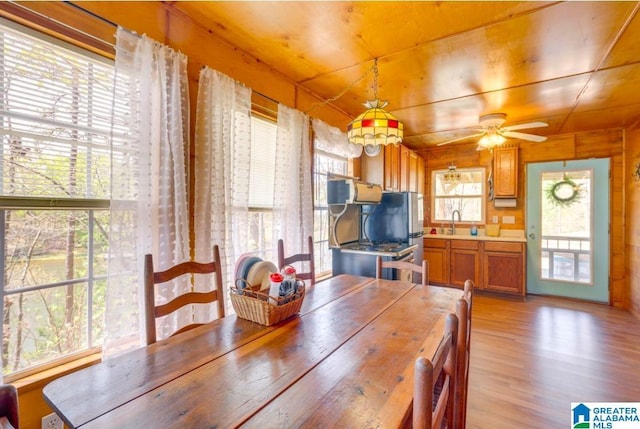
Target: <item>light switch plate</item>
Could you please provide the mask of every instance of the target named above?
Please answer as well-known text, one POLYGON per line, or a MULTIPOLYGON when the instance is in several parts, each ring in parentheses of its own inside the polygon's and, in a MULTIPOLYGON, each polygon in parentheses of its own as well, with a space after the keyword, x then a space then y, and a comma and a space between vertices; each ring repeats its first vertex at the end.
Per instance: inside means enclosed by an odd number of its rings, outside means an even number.
POLYGON ((515 224, 515 217, 513 216, 503 216, 502 219, 502 223, 507 224, 515 224))

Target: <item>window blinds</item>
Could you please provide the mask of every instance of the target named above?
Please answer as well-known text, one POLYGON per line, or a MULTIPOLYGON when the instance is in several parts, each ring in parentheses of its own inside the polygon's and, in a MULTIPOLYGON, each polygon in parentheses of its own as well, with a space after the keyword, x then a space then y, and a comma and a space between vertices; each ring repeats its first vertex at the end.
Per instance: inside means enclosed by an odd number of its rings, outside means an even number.
POLYGON ((274 187, 275 171, 274 173, 277 130, 277 126, 274 122, 253 116, 251 122, 251 160, 249 194, 249 207, 254 208, 272 208, 274 199, 274 187))
POLYGON ((107 60, 90 54, 82 54, 60 41, 47 40, 46 36, 34 37, 29 29, 17 29, 16 25, 2 19, 0 26, 0 131, 3 143, 0 184, 0 196, 63 199, 108 199, 110 191, 110 142, 112 127, 113 64, 107 60))

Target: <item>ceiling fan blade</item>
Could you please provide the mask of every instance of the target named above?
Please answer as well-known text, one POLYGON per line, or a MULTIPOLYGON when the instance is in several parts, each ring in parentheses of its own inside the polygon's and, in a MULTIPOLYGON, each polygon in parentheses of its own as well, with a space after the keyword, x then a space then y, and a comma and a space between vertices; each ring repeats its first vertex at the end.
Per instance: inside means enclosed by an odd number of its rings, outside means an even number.
POLYGON ((548 126, 548 124, 543 122, 533 122, 529 123, 512 125, 501 127, 502 130, 507 131, 513 131, 523 129, 535 128, 548 126))
POLYGON ((472 138, 486 134, 485 133, 485 131, 475 134, 469 135, 462 137, 450 140, 443 142, 437 144, 437 146, 440 146, 448 144, 455 142, 464 140, 472 138))
POLYGON ((542 142, 547 140, 547 136, 542 136, 510 131, 501 131, 500 134, 506 137, 536 142, 542 142))

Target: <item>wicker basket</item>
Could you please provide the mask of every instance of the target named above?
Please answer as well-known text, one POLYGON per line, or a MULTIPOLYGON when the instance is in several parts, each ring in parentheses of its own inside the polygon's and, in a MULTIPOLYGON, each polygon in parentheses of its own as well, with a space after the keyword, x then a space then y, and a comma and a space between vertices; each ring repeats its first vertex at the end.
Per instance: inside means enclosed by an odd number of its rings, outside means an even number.
POLYGON ((270 298, 268 294, 255 290, 247 288, 240 290, 236 287, 232 286, 230 296, 233 307, 238 317, 268 326, 275 324, 299 312, 305 295, 305 287, 300 291, 288 297, 278 299, 278 305, 274 305, 269 301, 275 298, 270 298))

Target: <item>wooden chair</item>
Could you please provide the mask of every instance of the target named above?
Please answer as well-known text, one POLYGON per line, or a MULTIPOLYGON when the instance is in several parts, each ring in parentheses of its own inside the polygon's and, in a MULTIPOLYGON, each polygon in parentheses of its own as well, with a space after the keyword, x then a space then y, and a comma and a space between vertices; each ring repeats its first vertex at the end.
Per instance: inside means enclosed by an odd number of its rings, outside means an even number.
POLYGON ((445 332, 432 361, 422 356, 417 359, 415 363, 413 408, 412 413, 413 429, 439 429, 443 428, 458 429, 459 427, 454 424, 455 415, 454 410, 455 397, 457 339, 458 331, 458 319, 455 314, 449 313, 446 320, 445 332))
POLYGON ((308 238, 308 243, 309 253, 302 253, 284 257, 284 243, 282 239, 278 239, 278 268, 281 269, 285 266, 295 264, 293 263, 308 261, 309 263, 309 272, 296 272, 296 277, 304 280, 308 280, 310 286, 316 283, 315 282, 314 246, 313 239, 310 235, 308 238))
POLYGON ((425 286, 429 284, 429 266, 427 260, 423 260, 421 265, 409 262, 399 261, 393 261, 385 260, 380 256, 378 256, 376 262, 376 278, 382 278, 382 269, 387 268, 403 270, 410 270, 417 273, 421 274, 422 281, 422 285, 425 286))
POLYGON ((466 427, 466 416, 468 389, 469 372, 470 362, 470 349, 471 333, 472 305, 474 285, 473 281, 468 279, 464 284, 464 290, 463 297, 456 304, 456 312, 459 322, 457 345, 457 379, 455 397, 455 422, 462 428, 466 427))
MULTIPOLYGON (((216 244, 213 248, 213 262, 203 263, 191 261, 181 263, 161 272, 154 272, 152 254, 145 255, 145 318, 147 345, 151 344, 156 342, 156 318, 165 316, 187 305, 194 304, 207 304, 217 302, 218 317, 224 317, 224 298, 219 249, 216 244), (207 292, 190 292, 183 294, 164 304, 155 306, 155 285, 169 281, 183 275, 192 275, 194 274, 212 274, 215 282, 215 289, 207 292)), ((171 336, 186 331, 202 324, 203 323, 192 323, 181 328, 171 334, 171 336)))
POLYGON ((19 429, 18 397, 17 390, 14 385, 6 384, 2 384, 0 387, 0 417, 5 417, 14 429, 19 429))

